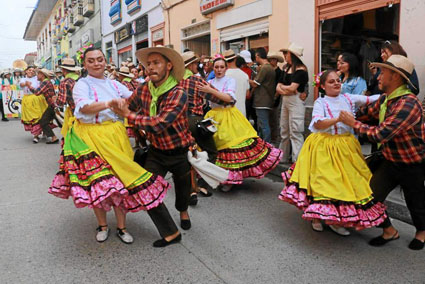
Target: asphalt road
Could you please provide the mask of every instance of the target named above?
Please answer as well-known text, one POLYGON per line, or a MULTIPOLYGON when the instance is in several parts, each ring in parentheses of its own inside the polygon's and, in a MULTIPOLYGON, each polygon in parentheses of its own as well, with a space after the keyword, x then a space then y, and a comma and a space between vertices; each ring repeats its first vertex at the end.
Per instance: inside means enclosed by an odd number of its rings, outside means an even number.
MULTIPOLYGON (((301 219, 299 210, 277 199, 282 186, 281 179, 248 180, 228 193, 215 192, 211 198, 200 198, 199 204, 190 210, 193 226, 191 230, 183 233, 182 243, 165 248, 152 248, 152 242, 160 237, 146 212, 129 213, 127 227, 136 240, 132 245, 123 244, 115 235, 115 229, 105 243, 100 244, 95 241, 96 220, 92 211, 86 208, 76 209, 71 200, 62 200, 48 194, 47 189, 57 169, 57 163, 60 145, 32 144, 30 135, 24 131, 20 121, 0 122, 0 223, 2 231, 0 235, 0 283, 265 283, 425 283, 425 251, 415 252, 406 248, 414 233, 414 228, 406 223, 394 221, 402 237, 382 248, 369 247, 367 241, 381 232, 377 228, 358 232, 352 231, 351 237, 339 237, 328 229, 321 233, 313 232, 309 223, 301 219)), ((172 189, 168 195, 166 202, 174 218, 178 221, 178 212, 173 208, 174 194, 172 189)), ((108 217, 110 228, 116 228, 114 215, 110 212, 108 217)))

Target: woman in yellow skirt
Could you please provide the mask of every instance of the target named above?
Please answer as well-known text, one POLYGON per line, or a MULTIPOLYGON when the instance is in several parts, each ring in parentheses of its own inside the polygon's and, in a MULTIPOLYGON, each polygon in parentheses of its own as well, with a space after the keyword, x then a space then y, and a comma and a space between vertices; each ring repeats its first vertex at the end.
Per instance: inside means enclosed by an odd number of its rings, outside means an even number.
POLYGON ((72 197, 77 208, 88 207, 93 209, 97 219, 98 225, 96 239, 100 243, 108 239, 109 231, 105 212, 113 207, 117 221, 117 235, 123 242, 128 244, 133 242, 133 237, 126 231, 126 212, 135 212, 154 208, 161 203, 170 185, 161 177, 148 172, 133 161, 134 154, 123 124, 118 116, 108 108, 112 99, 129 97, 132 93, 120 83, 104 78, 103 74, 106 63, 102 51, 94 48, 88 48, 83 55, 85 66, 89 74, 86 78, 80 79, 73 88, 73 96, 75 104, 74 117, 70 118, 71 126, 65 138, 63 149, 63 154, 60 161, 60 170, 55 177, 49 189, 49 193, 61 198, 66 198, 72 197))
POLYGON ((26 70, 26 77, 20 80, 20 87, 24 89, 24 95, 22 99, 21 106, 21 121, 24 126, 25 131, 29 131, 33 136, 33 142, 38 143, 42 130, 41 126, 39 122, 43 114, 46 110, 48 106, 44 96, 37 96, 31 93, 28 87, 26 87, 26 81, 31 82, 31 86, 34 88, 38 88, 39 84, 34 68, 35 67, 29 66, 26 70))
MULTIPOLYGON (((234 105, 224 106, 212 103, 212 108, 205 116, 205 118, 211 118, 217 122, 217 131, 213 136, 218 152, 216 163, 219 166, 230 171, 229 178, 221 188, 224 191, 229 191, 234 184, 241 184, 244 178, 251 177, 262 178, 269 172, 276 167, 282 156, 281 150, 274 147, 270 144, 259 138, 257 133, 250 123, 245 117, 234 105)), ((213 63, 215 78, 209 81, 210 85, 206 84, 201 86, 200 91, 211 94, 226 102, 235 102, 235 90, 236 86, 234 78, 224 76, 227 69, 227 62, 221 57, 217 57, 213 63)))
POLYGON ((372 175, 364 160, 359 143, 353 134, 352 128, 339 121, 339 113, 343 110, 354 113, 355 108, 377 100, 379 95, 369 97, 361 95, 340 94, 341 86, 341 81, 336 72, 331 70, 323 73, 320 78, 320 86, 325 92, 325 96, 315 101, 310 129, 312 133, 306 140, 294 165, 286 172, 282 173, 285 186, 279 197, 282 200, 293 204, 303 211, 302 218, 312 221, 312 226, 315 231, 323 231, 322 220, 336 233, 345 236, 351 234, 343 227, 353 227, 359 230, 376 226, 383 222, 385 218, 385 206, 380 203, 373 203, 372 191, 369 184, 372 175))

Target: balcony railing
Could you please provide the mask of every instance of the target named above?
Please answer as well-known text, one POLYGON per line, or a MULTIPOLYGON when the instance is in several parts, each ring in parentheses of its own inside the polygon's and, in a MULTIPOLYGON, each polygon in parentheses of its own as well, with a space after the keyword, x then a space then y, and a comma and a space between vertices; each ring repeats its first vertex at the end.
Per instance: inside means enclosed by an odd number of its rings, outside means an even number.
POLYGON ((94 12, 94 0, 83 0, 83 16, 86 17, 90 17, 94 12))

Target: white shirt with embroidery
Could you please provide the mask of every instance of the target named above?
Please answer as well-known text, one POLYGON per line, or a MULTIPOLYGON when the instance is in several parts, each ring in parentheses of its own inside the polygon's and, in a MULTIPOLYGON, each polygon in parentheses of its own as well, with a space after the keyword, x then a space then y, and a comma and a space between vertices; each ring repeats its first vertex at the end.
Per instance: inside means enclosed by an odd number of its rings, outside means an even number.
MULTIPOLYGON (((217 78, 217 77, 213 79, 208 81, 208 83, 209 83, 213 86, 220 92, 230 95, 235 102, 236 100, 236 84, 235 79, 232 78, 228 76, 225 76, 221 78, 217 78)), ((218 107, 223 108, 223 106, 209 101, 211 108, 216 108, 218 107)))
POLYGON ((346 111, 350 112, 355 116, 355 110, 361 106, 367 104, 375 102, 379 97, 380 95, 367 96, 361 95, 341 94, 336 97, 325 96, 325 97, 317 99, 314 104, 311 122, 309 126, 309 130, 314 133, 320 132, 323 133, 328 133, 333 135, 338 134, 350 133, 354 134, 352 127, 340 122, 325 129, 320 130, 315 128, 314 124, 319 121, 335 118, 339 117, 340 111, 346 111))
POLYGON ((97 114, 83 114, 80 109, 86 105, 89 105, 95 102, 101 102, 108 101, 119 98, 127 98, 131 96, 132 92, 128 90, 125 86, 117 81, 108 79, 109 78, 100 79, 89 76, 78 80, 73 89, 73 97, 75 104, 75 109, 74 114, 77 119, 84 123, 91 123, 89 124, 101 123, 107 121, 115 121, 122 120, 119 116, 109 109, 101 111, 97 114))

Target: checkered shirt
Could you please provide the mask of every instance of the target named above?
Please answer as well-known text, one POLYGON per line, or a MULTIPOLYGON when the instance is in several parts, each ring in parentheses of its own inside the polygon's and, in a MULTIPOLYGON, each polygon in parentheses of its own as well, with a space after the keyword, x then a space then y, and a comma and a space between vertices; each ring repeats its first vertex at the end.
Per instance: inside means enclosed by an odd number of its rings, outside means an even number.
POLYGON ((379 120, 379 112, 380 106, 385 100, 386 95, 384 93, 375 103, 361 107, 357 113, 357 120, 354 126, 354 130, 362 136, 366 136, 370 140, 381 144, 383 154, 386 159, 393 162, 406 164, 419 163, 423 161, 425 157, 425 130, 421 104, 414 94, 410 94, 388 101, 385 120, 377 126, 370 126, 362 123, 359 121, 366 121, 372 118, 379 120))
POLYGON ((29 88, 32 93, 36 95, 44 95, 45 98, 49 106, 55 108, 56 104, 55 101, 55 97, 56 95, 54 87, 51 81, 50 80, 46 80, 41 82, 39 87, 37 88, 33 88, 31 87, 29 88))
POLYGON ((203 92, 199 90, 199 83, 208 84, 207 82, 198 76, 193 75, 185 79, 181 80, 179 84, 185 90, 188 95, 188 109, 189 113, 200 116, 204 116, 203 110, 204 100, 208 100, 218 104, 225 105, 226 103, 213 95, 208 93, 203 92))
POLYGON ((59 87, 58 96, 56 100, 56 105, 62 107, 67 103, 71 110, 74 113, 75 105, 72 94, 73 89, 76 82, 76 81, 71 78, 64 78, 60 83, 59 87))
POLYGON ((187 94, 181 86, 177 86, 158 98, 157 116, 149 116, 152 97, 147 84, 139 86, 130 98, 128 98, 129 108, 132 112, 128 117, 128 122, 137 129, 145 131, 146 137, 155 148, 162 150, 172 150, 178 148, 184 148, 194 144, 194 140, 189 131, 187 107, 187 94))

